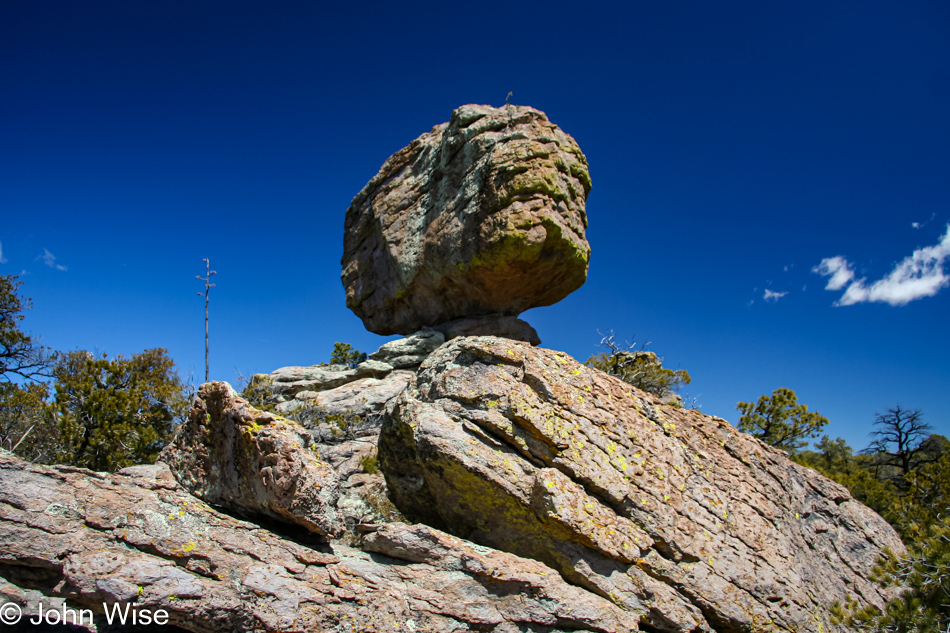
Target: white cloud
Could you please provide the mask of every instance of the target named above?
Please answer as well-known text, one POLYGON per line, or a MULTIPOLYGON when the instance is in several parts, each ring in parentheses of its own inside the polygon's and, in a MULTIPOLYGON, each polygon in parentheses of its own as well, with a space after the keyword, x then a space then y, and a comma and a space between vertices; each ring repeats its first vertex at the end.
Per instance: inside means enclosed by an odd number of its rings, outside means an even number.
POLYGON ((8 262, 7 261, 3 256, 2 251, 2 243, 0 243, 0 264, 4 264, 8 262))
POLYGON ((912 222, 911 226, 915 229, 919 229, 922 228, 931 222, 935 217, 937 213, 933 212, 930 218, 923 222, 912 222))
POLYGON ((816 273, 823 276, 831 276, 826 286, 826 290, 838 291, 854 278, 854 273, 849 263, 842 256, 838 256, 830 258, 826 258, 821 261, 819 265, 812 268, 812 272, 816 273))
POLYGON ((883 302, 895 306, 901 306, 918 299, 935 295, 944 287, 950 285, 950 276, 943 269, 943 263, 950 255, 950 223, 946 232, 938 244, 918 249, 896 265, 887 276, 869 285, 864 278, 854 280, 854 274, 849 263, 842 257, 825 259, 812 271, 825 276, 832 275, 825 289, 832 290, 839 290, 847 284, 845 292, 835 305, 842 306, 865 302, 883 302))
POLYGON ((67 271, 67 267, 60 264, 56 264, 56 258, 48 249, 44 248, 44 253, 36 258, 36 260, 42 259, 46 266, 62 271, 67 271))
POLYGON ((781 298, 788 294, 787 292, 774 292, 768 289, 765 289, 763 297, 764 301, 770 301, 777 302, 781 298))

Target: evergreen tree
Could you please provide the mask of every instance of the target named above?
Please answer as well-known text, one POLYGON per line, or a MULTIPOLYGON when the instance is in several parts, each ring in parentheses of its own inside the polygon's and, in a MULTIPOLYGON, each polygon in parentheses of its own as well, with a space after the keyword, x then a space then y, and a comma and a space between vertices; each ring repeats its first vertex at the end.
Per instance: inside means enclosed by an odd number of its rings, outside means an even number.
POLYGON ((104 471, 113 471, 129 465, 154 462, 160 451, 171 438, 176 420, 184 416, 188 404, 184 396, 183 385, 173 369, 173 362, 163 348, 144 351, 127 359, 120 356, 111 360, 105 355, 98 357, 84 351, 71 352, 63 356, 55 367, 55 408, 64 445, 63 460, 69 464, 104 471))
MULTIPOLYGON (((853 602, 832 607, 833 619, 856 630, 878 633, 934 633, 946 631, 950 623, 950 511, 950 441, 940 435, 923 436, 919 416, 897 415, 892 408, 890 417, 878 415, 878 421, 885 420, 892 437, 904 439, 884 446, 885 450, 866 450, 856 456, 843 439, 831 440, 825 435, 817 446, 818 451, 804 451, 793 457, 798 462, 816 469, 847 487, 855 498, 877 512, 895 528, 907 547, 907 553, 899 556, 889 552, 876 565, 872 578, 885 586, 900 586, 903 590, 882 609, 853 602), (912 440, 906 439, 911 428, 921 430, 912 440), (902 464, 910 469, 904 475, 902 464)), ((871 449, 880 449, 882 444, 872 444, 871 449)), ((882 438, 878 431, 873 437, 882 438)))
POLYGON ((0 380, 8 382, 15 376, 29 381, 39 377, 48 377, 50 364, 54 359, 48 349, 40 345, 30 336, 22 332, 19 326, 24 317, 22 312, 31 307, 31 299, 22 298, 17 294, 22 283, 13 275, 0 276, 0 380))
POLYGON ((634 386, 662 398, 679 398, 675 394, 681 387, 691 382, 691 378, 687 370, 670 370, 662 366, 662 359, 652 352, 632 349, 635 344, 622 348, 614 342, 614 334, 602 338, 600 345, 607 347, 609 351, 589 357, 585 364, 617 377, 634 386))
POLYGON ((795 392, 787 387, 774 390, 772 396, 762 395, 756 403, 739 402, 736 407, 742 414, 739 419, 739 430, 753 435, 773 446, 794 453, 807 444, 807 439, 816 436, 829 421, 817 412, 809 412, 806 404, 799 404, 795 392))
POLYGON ((48 390, 46 385, 35 381, 50 376, 50 363, 56 359, 50 351, 20 329, 20 322, 24 319, 23 311, 31 307, 30 299, 20 297, 18 291, 22 284, 15 275, 0 276, 0 446, 30 461, 53 461, 59 453, 58 433, 47 405, 48 390))
POLYGON ((950 628, 950 527, 950 523, 942 517, 927 527, 915 526, 904 536, 908 552, 901 557, 890 553, 875 566, 871 578, 885 586, 899 586, 903 589, 896 598, 888 602, 882 611, 872 606, 861 606, 854 603, 832 606, 833 620, 859 630, 880 633, 940 633, 950 628))
POLYGON ((52 463, 60 456, 61 446, 58 428, 48 403, 48 386, 43 383, 27 383, 22 385, 0 382, 0 446, 31 462, 52 463))
POLYGON ((354 367, 367 359, 367 354, 354 349, 349 343, 335 342, 334 347, 330 359, 330 364, 336 364, 354 367))

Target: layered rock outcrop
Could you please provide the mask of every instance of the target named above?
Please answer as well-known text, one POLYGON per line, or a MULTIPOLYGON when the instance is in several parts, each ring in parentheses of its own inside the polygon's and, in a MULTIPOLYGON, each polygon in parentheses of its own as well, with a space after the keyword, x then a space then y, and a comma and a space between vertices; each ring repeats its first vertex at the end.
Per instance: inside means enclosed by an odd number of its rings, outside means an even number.
MULTIPOLYGON (((113 475, 72 468, 32 466, 0 450, 0 603, 16 603, 25 618, 35 618, 39 610, 90 609, 103 630, 108 630, 102 606, 130 605, 133 611, 167 612, 172 629, 202 633, 326 631, 336 633, 380 631, 494 631, 498 633, 591 631, 601 633, 637 630, 636 620, 610 602, 568 584, 546 565, 466 542, 426 526, 394 523, 366 536, 363 551, 335 542, 332 547, 291 539, 217 511, 180 487, 164 465, 134 467, 113 475)), ((49 629, 77 631, 96 629, 64 626, 49 629)), ((48 630, 27 625, 22 630, 48 630)))
POLYGON ((330 537, 343 535, 344 524, 336 508, 339 495, 339 481, 336 471, 309 448, 312 442, 304 428, 289 420, 253 409, 223 381, 203 384, 197 395, 187 423, 183 425, 173 441, 162 453, 160 459, 169 465, 185 488, 203 500, 250 516, 263 515, 298 524, 318 534, 330 537))
POLYGON ((546 563, 571 581, 639 616, 651 631, 836 631, 826 617, 830 603, 851 598, 881 606, 886 596, 867 578, 876 559, 886 547, 899 552, 903 546, 892 528, 872 511, 852 499, 848 490, 789 460, 785 454, 739 432, 722 419, 666 405, 616 378, 580 364, 565 354, 490 337, 452 339, 423 364, 414 384, 393 402, 380 436, 380 461, 394 502, 407 517, 468 539, 546 563))
POLYGON ((102 603, 133 602, 138 608, 167 609, 174 625, 189 631, 368 631, 397 630, 533 632, 583 631, 673 633, 846 632, 828 618, 834 600, 881 605, 889 596, 866 578, 883 549, 903 550, 895 533, 880 517, 852 499, 848 491, 715 417, 676 408, 561 353, 495 337, 459 337, 440 346, 413 372, 409 386, 355 428, 309 428, 274 414, 254 410, 224 382, 203 385, 189 419, 162 457, 171 465, 137 466, 113 475, 63 467, 34 467, 0 453, 0 596, 35 611, 40 601, 100 611, 102 603), (365 468, 378 443, 380 473, 365 468), (274 520, 307 528, 279 528, 274 520))
POLYGON ((454 111, 449 122, 437 126, 391 157, 352 202, 346 213, 342 278, 348 304, 369 330, 380 334, 409 333, 455 319, 487 315, 513 316, 533 307, 553 305, 581 286, 586 280, 590 250, 586 237, 586 198, 592 188, 586 160, 576 142, 539 111, 525 106, 494 107, 468 104, 454 111))
MULTIPOLYGON (((205 501, 252 520, 271 519, 296 524, 325 539, 347 536, 351 540, 367 525, 402 519, 401 515, 388 500, 384 480, 376 465, 376 447, 381 420, 378 416, 355 413, 367 411, 366 403, 361 403, 346 413, 330 414, 316 406, 304 412, 299 421, 254 409, 224 381, 204 384, 197 394, 189 418, 159 457, 185 489, 205 501)), ((327 392, 345 391, 360 380, 327 392)))

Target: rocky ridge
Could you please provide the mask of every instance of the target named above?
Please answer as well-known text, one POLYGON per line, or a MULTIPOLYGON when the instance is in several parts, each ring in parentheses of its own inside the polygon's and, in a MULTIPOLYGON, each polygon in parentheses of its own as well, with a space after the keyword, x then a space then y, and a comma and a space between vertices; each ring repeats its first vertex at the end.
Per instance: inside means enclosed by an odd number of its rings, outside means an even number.
POLYGON ((380 461, 393 501, 408 518, 490 546, 544 562, 560 572, 564 578, 610 600, 642 618, 642 625, 652 631, 784 631, 833 630, 825 615, 831 601, 852 598, 880 606, 887 596, 868 577, 876 557, 886 548, 901 551, 901 541, 884 519, 854 500, 845 488, 789 460, 784 453, 736 430, 724 420, 666 404, 620 380, 579 363, 565 354, 492 337, 458 338, 439 348, 423 365, 414 383, 389 406, 379 442, 380 461))
POLYGON ((77 469, 33 467, 4 455, 0 464, 0 593, 30 609, 50 597, 90 609, 108 600, 174 609, 174 625, 189 631, 379 631, 419 625, 433 631, 531 631, 766 632, 847 631, 828 620, 829 603, 850 597, 879 606, 889 596, 865 579, 882 549, 903 549, 892 528, 842 488, 717 418, 666 404, 564 354, 497 337, 459 337, 440 346, 413 372, 406 387, 354 435, 328 437, 278 415, 254 410, 224 382, 203 385, 189 419, 159 463, 110 475, 77 469), (379 446, 379 472, 367 472, 365 459, 379 446))
POLYGON ((634 618, 609 602, 562 581, 556 572, 537 562, 472 544, 423 525, 390 524, 366 536, 360 550, 335 542, 332 549, 298 535, 290 538, 220 512, 179 487, 166 465, 133 467, 112 475, 79 469, 28 465, 4 452, 0 454, 0 601, 19 605, 25 618, 36 618, 39 607, 92 609, 100 626, 105 626, 102 604, 134 604, 136 609, 165 610, 172 630, 212 633, 287 631, 367 632, 372 631, 495 631, 499 633, 637 630, 634 618))

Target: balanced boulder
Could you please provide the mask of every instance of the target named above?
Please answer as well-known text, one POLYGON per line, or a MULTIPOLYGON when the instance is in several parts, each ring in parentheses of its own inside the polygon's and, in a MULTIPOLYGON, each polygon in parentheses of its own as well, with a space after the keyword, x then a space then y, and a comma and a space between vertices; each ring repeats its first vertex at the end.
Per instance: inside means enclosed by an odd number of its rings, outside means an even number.
POLYGON ((362 319, 366 329, 379 334, 410 333, 457 319, 486 315, 515 316, 530 308, 554 304, 581 286, 586 280, 590 250, 586 237, 586 198, 592 188, 585 157, 575 141, 539 111, 529 107, 466 105, 454 111, 449 122, 437 126, 391 157, 352 202, 346 213, 342 278, 348 307, 362 319))

